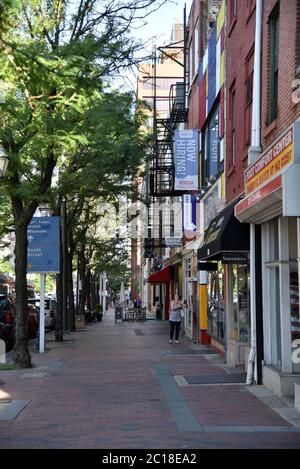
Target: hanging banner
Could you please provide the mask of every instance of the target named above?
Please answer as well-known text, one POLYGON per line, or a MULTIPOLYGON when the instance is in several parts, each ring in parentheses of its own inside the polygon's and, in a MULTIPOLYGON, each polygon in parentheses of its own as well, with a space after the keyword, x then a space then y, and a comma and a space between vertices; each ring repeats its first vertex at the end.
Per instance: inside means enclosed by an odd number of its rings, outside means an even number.
POLYGON ((198 157, 199 151, 198 134, 198 130, 175 130, 175 190, 191 191, 198 190, 198 174, 199 168, 198 157))
POLYGON ((196 205, 197 201, 196 196, 188 195, 184 195, 183 198, 183 231, 196 231, 196 205))

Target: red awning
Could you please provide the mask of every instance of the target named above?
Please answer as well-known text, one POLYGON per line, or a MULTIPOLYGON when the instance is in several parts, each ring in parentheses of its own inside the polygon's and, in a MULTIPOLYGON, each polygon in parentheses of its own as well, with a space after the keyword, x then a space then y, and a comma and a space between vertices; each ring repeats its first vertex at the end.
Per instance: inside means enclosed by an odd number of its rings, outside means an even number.
POLYGON ((158 284, 165 283, 169 283, 171 279, 171 270, 169 265, 168 267, 166 267, 160 271, 152 275, 148 278, 148 282, 152 284, 158 284))

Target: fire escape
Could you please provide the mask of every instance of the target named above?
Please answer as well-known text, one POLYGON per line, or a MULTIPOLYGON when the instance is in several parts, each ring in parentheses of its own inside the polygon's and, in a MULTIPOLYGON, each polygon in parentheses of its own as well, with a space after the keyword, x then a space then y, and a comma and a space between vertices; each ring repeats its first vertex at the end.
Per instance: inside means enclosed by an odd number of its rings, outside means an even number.
POLYGON ((154 206, 165 198, 182 195, 185 193, 175 189, 175 172, 174 149, 174 130, 182 123, 186 122, 188 109, 186 105, 187 101, 187 68, 186 64, 187 56, 187 42, 188 32, 186 26, 186 13, 184 10, 184 30, 183 41, 174 42, 169 45, 158 48, 162 55, 172 60, 183 67, 183 81, 179 81, 171 85, 169 95, 169 112, 166 118, 158 117, 156 111, 156 102, 159 98, 156 95, 156 53, 154 59, 154 89, 153 124, 153 148, 148 177, 148 195, 151 200, 148 223, 148 239, 144 239, 144 254, 145 258, 154 258, 154 265, 160 266, 160 260, 163 248, 167 247, 161 233, 161 220, 155 218, 161 218, 155 211, 154 206), (181 60, 178 56, 178 50, 181 50, 181 60), (160 230, 159 234, 153 232, 160 230))
POLYGON ((169 118, 156 118, 154 126, 154 136, 153 155, 150 170, 150 195, 153 197, 170 197, 184 194, 180 191, 175 191, 175 169, 174 158, 173 135, 174 131, 180 123, 186 122, 187 110, 185 105, 186 97, 185 90, 186 86, 184 82, 179 82, 171 86, 169 98, 169 118))

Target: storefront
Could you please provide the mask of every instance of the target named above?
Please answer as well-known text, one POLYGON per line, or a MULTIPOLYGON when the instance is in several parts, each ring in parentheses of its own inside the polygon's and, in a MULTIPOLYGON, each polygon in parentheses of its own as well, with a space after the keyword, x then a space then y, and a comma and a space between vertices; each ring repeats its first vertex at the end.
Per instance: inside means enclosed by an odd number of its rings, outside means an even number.
POLYGON ((168 320, 169 316, 170 302, 170 285, 173 278, 174 272, 171 266, 167 266, 161 270, 149 276, 148 283, 154 285, 153 292, 154 297, 153 301, 156 305, 158 313, 160 309, 160 314, 158 314, 158 318, 168 320))
POLYGON ((288 129, 262 155, 257 161, 248 167, 245 173, 246 197, 237 206, 235 210, 236 217, 241 221, 261 225, 262 279, 263 321, 264 364, 263 369, 263 383, 272 389, 276 394, 286 396, 294 396, 294 383, 300 383, 300 366, 297 351, 300 332, 299 291, 300 250, 300 123, 296 122, 292 127, 288 129))
POLYGON ((228 363, 235 366, 244 362, 245 358, 245 348, 249 340, 250 315, 249 300, 249 226, 238 222, 234 216, 234 204, 230 204, 211 221, 205 233, 203 244, 198 251, 199 269, 203 271, 207 268, 207 311, 208 327, 207 332, 211 337, 211 344, 225 354, 228 363))
MULTIPOLYGON (((184 309, 183 328, 185 335, 198 343, 199 337, 199 304, 198 289, 197 266, 197 251, 185 248, 183 251, 183 299, 186 304, 186 308, 184 309)), ((192 241, 191 245, 195 245, 192 241)))

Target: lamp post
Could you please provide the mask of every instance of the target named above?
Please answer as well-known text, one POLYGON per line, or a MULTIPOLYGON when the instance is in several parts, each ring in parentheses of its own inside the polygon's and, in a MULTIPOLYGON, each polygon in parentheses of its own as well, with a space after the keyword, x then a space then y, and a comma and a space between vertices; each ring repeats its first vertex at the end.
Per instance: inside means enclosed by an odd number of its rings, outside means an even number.
POLYGON ((0 144, 0 180, 2 180, 7 170, 9 162, 9 158, 1 142, 0 144))

